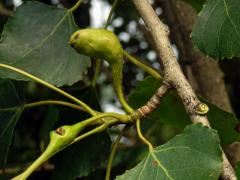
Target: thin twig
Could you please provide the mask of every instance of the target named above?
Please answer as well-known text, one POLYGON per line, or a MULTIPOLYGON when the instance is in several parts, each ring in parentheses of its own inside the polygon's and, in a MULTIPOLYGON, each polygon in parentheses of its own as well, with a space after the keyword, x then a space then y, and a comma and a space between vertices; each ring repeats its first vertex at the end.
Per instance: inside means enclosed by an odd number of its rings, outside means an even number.
MULTIPOLYGON (((188 114, 193 123, 201 123, 206 126, 210 127, 209 121, 208 121, 207 117, 195 112, 196 109, 201 103, 194 92, 183 74, 177 61, 177 59, 171 47, 168 35, 169 35, 169 31, 165 24, 160 20, 148 1, 146 0, 132 0, 137 10, 147 26, 153 38, 157 50, 157 54, 161 57, 162 63, 164 70, 164 76, 165 80, 175 88, 183 103, 188 114)), ((223 162, 224 166, 223 167, 222 178, 231 180, 235 180, 237 179, 234 171, 231 165, 225 156, 223 151, 223 162)))
POLYGON ((157 107, 160 105, 162 98, 173 88, 165 83, 163 83, 157 90, 156 92, 145 105, 137 109, 136 111, 138 114, 140 118, 144 118, 150 114, 157 109, 157 107))

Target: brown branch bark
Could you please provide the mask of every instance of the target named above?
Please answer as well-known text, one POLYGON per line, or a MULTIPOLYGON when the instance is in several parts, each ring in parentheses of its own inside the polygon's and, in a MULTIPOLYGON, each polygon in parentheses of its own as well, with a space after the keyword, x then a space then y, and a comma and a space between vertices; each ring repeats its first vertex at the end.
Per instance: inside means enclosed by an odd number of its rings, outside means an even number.
MULTIPOLYGON (((197 12, 187 3, 183 1, 174 0, 162 1, 164 0, 160 0, 156 1, 156 6, 161 6, 163 9, 163 14, 164 18, 171 30, 170 36, 173 41, 177 46, 179 51, 179 60, 184 73, 193 88, 197 94, 202 96, 208 99, 212 103, 225 110, 229 112, 234 112, 233 111, 226 88, 224 81, 224 75, 221 69, 220 69, 218 61, 206 56, 202 53, 194 48, 194 46, 190 38, 190 34, 192 30, 197 17, 197 12)), ((233 167, 235 168, 236 164, 239 159, 239 142, 235 142, 229 146, 224 149, 225 152, 233 167)))
MULTIPOLYGON (((217 61, 209 57, 207 57, 202 53, 194 48, 194 46, 190 38, 190 34, 192 30, 197 17, 197 12, 188 4, 183 1, 174 0, 170 0, 166 1, 158 0, 157 5, 161 5, 163 9, 164 17, 168 24, 171 30, 171 35, 170 35, 176 44, 179 50, 179 58, 186 70, 189 66, 191 69, 192 75, 198 84, 197 89, 198 94, 203 96, 207 98, 210 102, 229 112, 233 112, 223 78, 224 76, 219 66, 217 61)), ((193 80, 189 80, 190 84, 192 85, 193 80)), ((189 79, 187 75, 185 76, 189 79)))
POLYGON ((160 104, 163 97, 168 94, 168 92, 173 88, 167 84, 163 82, 164 83, 160 86, 156 92, 145 105, 137 109, 136 111, 139 116, 139 118, 144 118, 146 117, 154 111, 155 111, 160 104))
POLYGON ((4 4, 0 4, 0 16, 9 17, 10 17, 12 13, 13 12, 2 5, 4 4))
MULTIPOLYGON (((168 37, 169 31, 166 26, 160 20, 148 1, 146 0, 132 0, 135 6, 141 17, 142 17, 152 36, 157 49, 157 53, 161 59, 164 70, 164 75, 165 81, 171 85, 175 88, 183 103, 187 112, 193 123, 199 122, 206 126, 210 127, 207 117, 196 113, 196 109, 201 103, 192 89, 182 72, 178 63, 175 55, 173 51, 168 37)), ((223 168, 222 177, 225 179, 237 180, 233 169, 223 152, 223 168)))

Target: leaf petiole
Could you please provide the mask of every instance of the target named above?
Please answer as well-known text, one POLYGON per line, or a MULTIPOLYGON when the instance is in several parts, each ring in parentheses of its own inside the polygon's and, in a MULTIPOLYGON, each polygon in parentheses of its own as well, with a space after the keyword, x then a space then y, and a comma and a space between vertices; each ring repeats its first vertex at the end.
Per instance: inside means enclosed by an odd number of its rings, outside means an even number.
POLYGON ((127 52, 123 50, 123 54, 125 58, 126 58, 131 62, 140 68, 144 70, 155 78, 160 80, 164 78, 154 69, 148 65, 143 63, 135 58, 135 57, 132 56, 127 52))
POLYGON ((15 67, 5 64, 0 63, 0 67, 8 69, 16 72, 33 80, 38 83, 43 85, 59 93, 75 102, 83 107, 87 112, 93 116, 97 114, 93 109, 86 104, 80 100, 64 91, 57 87, 56 87, 49 83, 29 73, 15 67))
POLYGON ((83 0, 78 0, 76 4, 71 8, 67 11, 71 13, 74 11, 81 5, 82 1, 83 0))

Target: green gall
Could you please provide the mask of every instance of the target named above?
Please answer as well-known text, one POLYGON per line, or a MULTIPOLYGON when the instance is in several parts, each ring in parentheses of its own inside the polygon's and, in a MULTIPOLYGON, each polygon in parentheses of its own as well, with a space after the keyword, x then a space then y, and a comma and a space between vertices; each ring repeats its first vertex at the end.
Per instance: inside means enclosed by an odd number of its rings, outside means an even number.
POLYGON ((47 147, 43 153, 35 161, 21 174, 14 178, 12 178, 16 180, 19 179, 27 179, 34 170, 38 167, 44 162, 55 154, 62 149, 73 142, 78 134, 89 124, 84 121, 83 121, 70 126, 68 125, 62 126, 53 131, 50 132, 50 141, 47 147))
POLYGON ((91 57, 96 58, 104 59, 109 62, 110 66, 112 64, 122 64, 123 62, 123 50, 121 45, 118 39, 114 33, 108 30, 102 29, 83 29, 76 31, 71 37, 69 43, 76 51, 80 53, 91 57))
POLYGON ((62 126, 58 128, 54 131, 51 131, 50 134, 50 141, 49 146, 52 146, 52 149, 56 150, 60 149, 65 146, 69 144, 74 141, 74 140, 79 133, 85 128, 87 124, 83 121, 70 126, 68 125, 62 126))
POLYGON ((50 143, 49 145, 52 149, 54 151, 58 150, 72 142, 74 140, 78 133, 78 131, 74 130, 72 126, 65 125, 65 126, 60 127, 54 131, 51 131, 50 134, 50 143))
POLYGON ((128 112, 132 112, 132 108, 128 105, 124 98, 124 97, 122 89, 122 76, 123 62, 124 64, 123 57, 123 50, 121 45, 118 39, 114 33, 105 29, 83 29, 75 32, 71 37, 69 43, 76 51, 80 53, 94 58, 103 59, 107 61, 108 61, 112 73, 114 89, 115 89, 117 95, 120 102, 123 106, 128 112))

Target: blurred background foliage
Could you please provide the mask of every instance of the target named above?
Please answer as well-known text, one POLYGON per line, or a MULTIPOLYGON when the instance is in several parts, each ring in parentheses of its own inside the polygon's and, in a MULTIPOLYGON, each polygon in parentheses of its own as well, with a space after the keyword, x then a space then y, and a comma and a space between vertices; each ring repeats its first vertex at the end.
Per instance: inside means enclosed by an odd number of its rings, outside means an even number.
MULTIPOLYGON (((50 106, 42 106, 25 110, 17 123, 13 136, 13 141, 11 145, 6 166, 0 170, 0 179, 7 179, 15 174, 28 165, 43 151, 47 144, 49 131, 64 124, 70 124, 75 123, 88 117, 88 115, 71 109, 52 105, 50 106)), ((114 140, 122 127, 116 127, 109 129, 108 133, 102 133, 86 140, 71 147, 60 153, 45 164, 32 175, 30 179, 81 179, 85 180, 96 179, 104 179, 106 163, 110 148, 110 138, 114 140), (92 166, 87 170, 83 170, 80 161, 73 162, 73 160, 84 154, 84 159, 88 158, 84 152, 90 150, 93 144, 98 144, 96 137, 101 141, 104 137, 104 143, 92 151, 93 157, 83 167, 92 166), (76 170, 75 174, 66 175, 58 174, 55 169, 66 173, 69 166, 75 166, 76 170), (65 154, 70 152, 74 155, 72 159, 64 159, 65 154), (62 163, 67 165, 63 167, 57 166, 62 163), (94 165, 89 162, 99 160, 94 165), (76 147, 81 148, 79 153, 76 147)), ((140 20, 130 0, 120 0, 113 17, 111 25, 108 28, 116 33, 120 40, 124 49, 148 63, 161 72, 161 66, 159 63, 158 58, 148 38, 148 34, 141 19, 140 20)), ((89 86, 89 82, 92 78, 94 74, 94 61, 93 66, 89 69, 88 76, 82 81, 77 83, 70 87, 62 87, 63 89, 81 99, 95 109, 99 110, 108 111, 123 112, 115 95, 111 84, 112 80, 110 73, 105 62, 102 63, 101 70, 96 88, 89 86)), ((136 132, 133 128, 125 134, 114 161, 112 172, 112 177, 122 173, 127 169, 137 164, 141 159, 146 151, 146 147, 142 145, 136 137, 136 132)), ((79 28, 92 27, 104 27, 113 0, 84 0, 82 5, 74 12, 74 17, 79 28)), ((220 64, 224 74, 225 83, 233 109, 239 119, 240 113, 240 60, 236 59, 233 61, 221 61, 220 64)), ((142 128, 145 135, 155 146, 162 144, 181 131, 183 127, 177 126, 173 126, 165 121, 160 121, 155 117, 142 122, 142 128)), ((21 103, 28 102, 34 102, 39 100, 54 99, 62 100, 63 98, 50 90, 33 82, 18 82, 12 81, 16 87, 22 90, 24 97, 21 103)), ((124 91, 127 96, 136 88, 137 84, 145 78, 147 74, 126 60, 123 71, 124 75, 123 80, 124 91)), ((0 32, 11 15, 11 14, 21 2, 16 0, 0 0, 0 32)), ((77 2, 74 0, 42 0, 42 2, 55 6, 69 8, 77 2)), ((157 1, 151 0, 152 4, 158 15, 162 17, 162 9, 157 1)), ((194 5, 198 11, 202 6, 198 2, 194 5)), ((164 109, 162 113, 165 114, 171 113, 168 109, 164 109)), ((178 55, 178 49, 174 43, 173 46, 178 55)), ((184 127, 187 124, 180 124, 184 127)))

